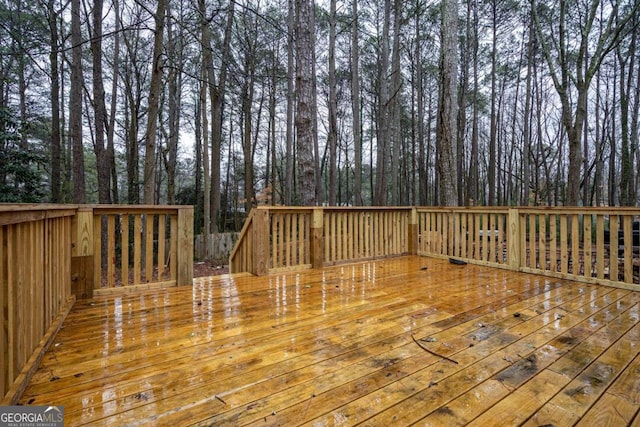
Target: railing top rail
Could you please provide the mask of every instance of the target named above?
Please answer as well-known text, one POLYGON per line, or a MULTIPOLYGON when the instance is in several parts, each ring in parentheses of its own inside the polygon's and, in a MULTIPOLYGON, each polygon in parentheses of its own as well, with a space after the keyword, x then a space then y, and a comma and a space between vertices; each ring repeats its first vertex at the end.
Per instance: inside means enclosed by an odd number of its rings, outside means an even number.
POLYGON ((94 209, 133 210, 137 211, 152 210, 170 210, 174 211, 180 209, 193 209, 193 205, 144 205, 122 204, 52 204, 44 203, 40 204, 30 203, 0 203, 0 212, 5 212, 42 211, 46 210, 50 211, 61 210, 90 210, 94 209))
POLYGON ((459 207, 420 206, 415 209, 420 212, 426 211, 445 212, 507 212, 511 210, 516 210, 522 213, 554 213, 558 214, 567 213, 581 213, 611 215, 640 215, 640 207, 578 207, 556 206, 551 207, 543 206, 536 207, 532 206, 491 207, 487 206, 459 207))
POLYGON ((325 207, 321 207, 325 210, 336 211, 410 211, 414 208, 410 206, 393 206, 395 207, 387 206, 333 206, 327 206, 325 207))
POLYGON ((43 205, 21 204, 0 204, 0 225, 9 225, 42 220, 51 218, 68 217, 75 215, 76 211, 76 206, 60 205, 43 205))
POLYGON ((517 209, 522 213, 562 213, 566 212, 571 213, 585 213, 592 214, 615 215, 623 215, 640 214, 640 207, 518 207, 517 209))
POLYGON ((419 212, 423 212, 427 211, 432 212, 460 212, 481 213, 485 212, 506 213, 512 208, 506 207, 498 207, 470 206, 451 207, 429 206, 420 206, 415 208, 419 212))
POLYGON ((253 209, 276 211, 308 211, 310 212, 317 209, 336 211, 342 210, 347 211, 369 211, 373 210, 378 211, 386 210, 390 211, 395 210, 411 210, 414 208, 410 206, 259 206, 253 209))
POLYGON ((0 203, 0 212, 15 212, 34 211, 57 210, 71 210, 76 209, 81 205, 73 204, 42 204, 20 203, 0 203))
POLYGON ((189 205, 83 205, 78 209, 81 211, 92 211, 99 214, 134 214, 150 212, 160 214, 174 214, 183 209, 193 209, 193 206, 189 205))
POLYGON ((48 204, 0 203, 0 225, 7 225, 65 216, 73 216, 78 212, 95 212, 101 214, 132 214, 150 212, 158 214, 174 214, 183 209, 188 210, 194 207, 190 205, 126 205, 122 204, 116 205, 97 204, 91 205, 65 204, 48 204))

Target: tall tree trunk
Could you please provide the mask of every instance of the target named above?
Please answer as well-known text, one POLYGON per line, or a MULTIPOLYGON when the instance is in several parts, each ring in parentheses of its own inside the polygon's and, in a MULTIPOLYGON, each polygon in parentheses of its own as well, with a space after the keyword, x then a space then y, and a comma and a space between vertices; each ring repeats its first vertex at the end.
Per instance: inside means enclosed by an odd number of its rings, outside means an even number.
POLYGON ((633 81, 635 66, 635 58, 637 30, 632 33, 627 55, 626 58, 620 45, 616 50, 620 73, 619 88, 620 93, 619 100, 620 109, 621 157, 620 186, 620 204, 623 206, 634 206, 636 202, 636 196, 634 188, 633 155, 630 143, 629 108, 631 94, 633 90, 633 81))
POLYGON ((418 154, 418 203, 421 205, 427 205, 427 160, 425 152, 425 134, 424 129, 425 125, 424 120, 425 115, 424 110, 424 80, 422 62, 422 50, 421 19, 423 12, 421 5, 421 0, 416 0, 415 7, 416 7, 415 22, 415 53, 416 75, 417 85, 416 85, 417 123, 413 125, 417 126, 418 154))
MULTIPOLYGON (((465 174, 464 167, 465 163, 464 148, 465 135, 467 122, 467 114, 466 110, 467 102, 467 95, 469 83, 469 70, 467 66, 462 66, 458 94, 458 107, 459 105, 457 120, 457 144, 456 151, 458 152, 456 165, 458 197, 458 205, 465 205, 467 201, 464 182, 465 180, 465 174)), ((472 13, 470 1, 467 1, 466 6, 465 31, 464 41, 461 47, 461 62, 468 65, 471 61, 472 25, 472 13)))
POLYGON ((335 58, 336 20, 336 0, 330 0, 329 25, 328 82, 329 87, 328 112, 328 129, 327 142, 329 150, 329 166, 328 203, 331 207, 336 205, 337 179, 336 175, 337 171, 337 107, 337 94, 336 81, 335 58))
POLYGON ((380 40, 379 57, 378 59, 379 67, 377 75, 378 97, 377 107, 378 113, 376 127, 377 144, 376 157, 376 177, 373 204, 381 206, 386 205, 387 201, 386 165, 388 157, 389 139, 389 86, 388 82, 389 56, 389 39, 391 12, 391 0, 384 0, 384 14, 382 36, 380 40))
POLYGON ((595 113, 595 138, 596 160, 596 165, 594 181, 595 193, 595 206, 602 206, 604 203, 603 179, 604 177, 604 147, 605 145, 602 139, 601 129, 604 125, 601 120, 601 97, 600 93, 601 81, 601 71, 599 70, 596 75, 596 88, 595 113))
POLYGON ((177 155, 180 131, 180 127, 182 88, 182 78, 181 65, 183 62, 183 47, 181 41, 181 36, 174 33, 175 30, 172 24, 173 18, 170 11, 167 14, 168 55, 175 64, 168 73, 168 98, 169 106, 168 117, 169 133, 166 137, 167 144, 163 151, 163 161, 167 175, 167 200, 169 204, 176 204, 176 183, 177 155))
MULTIPOLYGON (((640 201, 640 149, 640 128, 639 124, 640 118, 640 71, 635 70, 636 80, 633 105, 630 113, 631 115, 631 122, 629 131, 630 135, 630 144, 632 152, 632 162, 635 158, 636 165, 631 167, 632 171, 635 171, 634 187, 632 191, 634 198, 634 205, 637 206, 640 201)), ((635 30, 636 32, 640 31, 640 28, 636 25, 635 30)))
POLYGON ((455 206, 457 202, 457 180, 455 175, 456 171, 456 134, 457 100, 457 66, 458 62, 457 31, 457 0, 442 0, 441 5, 442 11, 440 59, 440 85, 437 122, 438 167, 440 204, 444 206, 455 206))
MULTIPOLYGON (((617 160, 617 129, 616 125, 617 121, 615 117, 615 107, 612 105, 609 112, 610 116, 610 126, 608 139, 610 143, 609 170, 609 177, 608 190, 609 198, 608 202, 609 206, 615 206, 619 201, 619 191, 617 183, 617 173, 618 169, 617 160)), ((614 68, 613 73, 614 77, 613 82, 613 88, 612 99, 617 100, 617 70, 614 68)), ((615 62, 614 67, 616 67, 615 62)))
MULTIPOLYGON (((532 96, 531 91, 532 69, 534 57, 534 41, 535 33, 532 13, 530 11, 528 31, 527 54, 527 72, 526 79, 524 117, 523 124, 524 130, 523 141, 522 168, 523 184, 522 199, 520 204, 526 206, 530 204, 530 192, 531 170, 530 162, 531 156, 531 100, 532 96)), ((530 6, 533 7, 533 0, 530 6)))
MULTIPOLYGON (((221 177, 220 172, 222 141, 223 111, 226 89, 226 84, 231 53, 230 47, 235 10, 235 2, 230 0, 227 11, 227 19, 224 34, 223 45, 221 54, 222 58, 220 66, 220 71, 217 88, 215 84, 214 66, 212 57, 206 64, 207 68, 209 84, 209 93, 211 100, 211 167, 210 171, 211 175, 210 196, 211 222, 211 229, 212 233, 218 233, 218 223, 220 207, 220 185, 221 177)), ((210 40, 206 47, 211 55, 210 40)))
POLYGON ((401 0, 394 0, 394 34, 391 67, 390 93, 389 104, 390 109, 389 114, 390 124, 389 135, 389 140, 392 146, 390 184, 392 200, 392 204, 397 206, 402 204, 402 195, 404 186, 400 185, 401 172, 400 167, 401 147, 403 143, 401 128, 401 98, 400 94, 402 85, 400 65, 400 57, 401 21, 402 13, 401 0))
POLYGON ((85 185, 85 177, 84 152, 82 136, 82 89, 83 85, 82 66, 82 40, 81 31, 80 0, 72 0, 71 27, 72 58, 71 71, 69 101, 70 99, 69 114, 69 135, 71 142, 73 157, 73 202, 82 204, 86 202, 85 185))
POLYGON ((315 32, 313 15, 314 11, 313 0, 296 0, 296 57, 297 61, 296 74, 297 111, 296 118, 296 137, 297 155, 300 179, 300 204, 304 206, 311 206, 316 205, 316 171, 314 153, 315 137, 314 133, 317 110, 314 93, 316 88, 314 70, 314 42, 315 32))
POLYGON ((351 51, 351 96, 353 123, 354 153, 354 201, 356 206, 363 206, 362 189, 362 146, 360 97, 359 54, 359 29, 358 0, 352 0, 352 28, 351 51))
POLYGON ((105 147, 105 120, 106 116, 105 101, 105 92, 102 78, 103 74, 102 63, 102 24, 103 0, 94 0, 92 12, 93 33, 91 39, 91 48, 93 64, 92 71, 94 123, 95 129, 95 141, 94 150, 96 157, 98 180, 98 199, 99 203, 107 204, 111 203, 110 190, 110 172, 111 162, 109 161, 107 149, 105 147))
POLYGON ((22 149, 26 151, 28 148, 28 132, 29 120, 27 116, 27 85, 25 73, 26 63, 26 54, 18 54, 17 65, 18 82, 20 122, 21 131, 19 132, 20 136, 20 145, 22 149))
POLYGON ((478 55, 479 46, 478 25, 478 6, 476 1, 467 0, 473 3, 473 42, 472 46, 473 52, 472 56, 473 78, 473 83, 474 87, 472 95, 472 123, 471 146, 469 176, 467 185, 468 191, 467 203, 470 205, 477 205, 480 203, 479 196, 479 120, 478 94, 479 88, 478 55))
POLYGON ((295 30, 296 26, 295 7, 294 0, 288 0, 288 14, 287 67, 287 103, 286 136, 285 161, 285 175, 284 198, 285 205, 293 205, 294 184, 293 154, 295 115, 295 30))
POLYGON ((204 193, 202 189, 203 183, 202 175, 203 171, 203 146, 206 146, 206 141, 203 145, 202 128, 202 108, 200 96, 203 92, 204 82, 202 82, 196 87, 197 93, 195 94, 194 111, 195 157, 195 188, 196 204, 194 212, 194 234, 199 234, 203 233, 203 218, 204 206, 203 199, 204 193))
POLYGON ((203 232, 205 236, 204 240, 205 246, 205 256, 208 260, 210 256, 209 249, 209 236, 211 232, 210 187, 209 139, 208 134, 209 130, 208 123, 207 100, 207 74, 203 65, 202 76, 202 84, 199 101, 202 118, 202 148, 203 152, 202 156, 203 162, 204 181, 203 212, 203 217, 204 227, 203 232))
POLYGON ((157 5, 156 12, 154 16, 155 26, 152 69, 148 103, 147 126, 145 142, 144 184, 144 193, 143 200, 145 204, 155 204, 156 164, 156 145, 159 105, 163 72, 162 47, 167 0, 158 0, 157 5))
POLYGON ((113 5, 115 17, 115 28, 114 41, 113 64, 112 78, 111 99, 109 119, 107 133, 107 154, 110 164, 111 171, 112 197, 113 203, 119 203, 118 177, 116 168, 114 138, 115 134, 117 99, 119 74, 120 34, 121 29, 120 16, 120 9, 119 0, 114 0, 113 5))
POLYGON ((255 88, 255 42, 256 32, 246 27, 255 25, 245 16, 245 40, 244 77, 244 82, 241 93, 241 125, 243 132, 242 142, 243 148, 244 189, 245 205, 246 212, 249 212, 256 202, 256 197, 254 185, 254 166, 253 158, 254 148, 252 134, 253 117, 252 110, 255 88))
POLYGON ((497 160, 496 156, 497 122, 496 97, 497 97, 496 89, 497 67, 497 27, 498 23, 497 8, 497 0, 491 1, 492 19, 492 39, 491 62, 491 118, 489 142, 488 182, 488 202, 489 206, 496 206, 496 168, 497 160))
MULTIPOLYGON (((278 77, 276 65, 279 63, 279 57, 278 53, 279 49, 279 43, 277 43, 277 48, 273 50, 271 59, 272 71, 270 83, 269 104, 269 112, 270 166, 265 170, 268 177, 266 181, 266 188, 271 189, 271 203, 274 207, 278 202, 276 187, 277 177, 277 169, 276 164, 277 160, 276 153, 276 116, 277 110, 276 95, 278 88, 278 77)), ((280 203, 282 203, 282 199, 280 199, 280 203)))
POLYGON ((60 116, 60 75, 58 67, 58 52, 60 48, 59 44, 58 29, 58 13, 55 8, 55 0, 48 0, 47 7, 47 12, 50 34, 50 52, 49 57, 51 68, 51 153, 51 201, 54 203, 62 203, 61 186, 61 175, 62 145, 60 127, 61 127, 60 116))

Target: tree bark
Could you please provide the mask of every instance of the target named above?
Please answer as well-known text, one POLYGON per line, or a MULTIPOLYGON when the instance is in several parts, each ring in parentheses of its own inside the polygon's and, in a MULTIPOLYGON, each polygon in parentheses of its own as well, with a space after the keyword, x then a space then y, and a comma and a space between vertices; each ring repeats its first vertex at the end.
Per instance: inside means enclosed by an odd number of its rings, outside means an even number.
POLYGON ((354 202, 357 207, 363 205, 362 190, 362 147, 360 95, 359 34, 358 0, 352 0, 352 28, 351 51, 351 96, 353 123, 354 153, 354 202))
POLYGON ((424 119, 425 115, 424 110, 424 80, 422 62, 422 51, 421 18, 423 14, 420 0, 416 0, 415 7, 416 7, 415 22, 415 53, 416 75, 417 84, 415 84, 416 88, 416 95, 417 123, 415 125, 417 129, 418 151, 418 203, 421 205, 427 205, 427 174, 425 138, 425 134, 424 130, 425 126, 424 119))
POLYGON ((55 8, 55 0, 48 0, 47 7, 47 12, 50 34, 50 51, 49 58, 51 66, 51 151, 51 201, 54 203, 62 203, 61 186, 61 174, 62 146, 60 126, 60 77, 58 65, 58 52, 60 48, 59 44, 58 29, 58 12, 55 8))
POLYGON ((472 206, 480 204, 479 195, 479 118, 478 95, 479 88, 478 53, 479 48, 478 21, 478 7, 477 2, 473 1, 473 52, 472 56, 473 78, 472 111, 472 124, 471 145, 470 162, 468 184, 468 197, 467 203, 472 206))
POLYGON ((316 171, 314 153, 315 137, 314 133, 317 110, 314 93, 316 88, 314 70, 314 42, 315 32, 313 15, 314 11, 313 0, 296 0, 296 84, 297 102, 296 113, 296 137, 297 157, 299 168, 299 182, 300 204, 304 206, 312 206, 317 204, 316 195, 316 171))
POLYGON ((328 129, 327 142, 329 149, 329 166, 328 203, 331 207, 336 205, 337 181, 337 133, 337 96, 336 81, 335 58, 336 20, 336 0, 330 0, 329 25, 328 82, 329 88, 328 113, 328 129))
POLYGON ((255 24, 244 14, 245 39, 244 66, 244 81, 241 93, 241 124, 243 132, 242 142, 243 148, 244 189, 245 205, 245 211, 249 212, 254 205, 257 205, 254 183, 254 147, 252 133, 253 119, 252 108, 254 99, 255 87, 255 68, 256 44, 255 46, 256 33, 252 28, 255 24))
MULTIPOLYGON (((531 167, 530 165, 531 153, 531 102, 532 96, 531 91, 532 69, 534 57, 534 42, 535 32, 532 12, 530 11, 528 30, 527 55, 527 67, 525 95, 525 100, 523 124, 524 129, 523 136, 522 170, 523 184, 522 200, 520 202, 521 205, 526 206, 530 204, 531 167)), ((530 5, 533 7, 533 0, 530 5)))
POLYGON ((119 195, 117 174, 115 158, 115 148, 114 143, 116 119, 118 85, 119 79, 120 33, 121 29, 120 12, 120 7, 119 0, 114 0, 113 4, 115 19, 115 27, 113 61, 112 82, 110 111, 107 132, 107 156, 109 160, 111 169, 112 199, 112 203, 119 203, 119 195))
POLYGON ((163 70, 162 51, 162 45, 164 30, 165 16, 167 5, 167 0, 158 0, 156 11, 154 15, 155 27, 152 68, 151 73, 151 80, 149 93, 146 136, 145 141, 144 184, 144 194, 143 199, 144 203, 150 205, 155 204, 156 200, 155 194, 156 178, 156 148, 159 103, 160 99, 163 70))
POLYGON ((444 206, 455 206, 457 202, 456 156, 456 120, 458 107, 457 102, 457 66, 458 62, 457 31, 457 0, 442 0, 441 5, 442 11, 440 59, 440 85, 437 124, 437 129, 439 192, 440 204, 444 206))
MULTIPOLYGON (((223 109, 225 98, 228 69, 231 56, 231 50, 230 46, 235 13, 235 2, 230 0, 227 11, 227 18, 221 55, 222 55, 219 78, 217 88, 215 84, 213 65, 212 60, 207 64, 207 68, 209 75, 209 92, 212 106, 211 115, 211 182, 210 189, 211 229, 212 233, 218 233, 218 221, 220 214, 220 185, 221 179, 220 170, 222 141, 223 109)), ((210 44, 206 47, 211 50, 210 44)))
POLYGON ((616 50, 620 73, 619 88, 620 93, 619 104, 620 108, 621 156, 620 187, 620 204, 623 206, 635 206, 637 197, 634 186, 633 157, 632 147, 630 143, 630 100, 633 89, 633 81, 635 66, 635 61, 637 30, 634 30, 627 51, 627 56, 622 51, 622 47, 618 46, 616 50))
POLYGON ((168 55, 174 65, 170 70, 167 77, 168 83, 168 101, 169 105, 168 116, 168 120, 169 132, 166 136, 166 148, 163 149, 163 161, 167 175, 167 202, 170 204, 176 204, 176 183, 177 157, 178 147, 180 132, 180 127, 182 88, 182 73, 181 69, 184 57, 180 34, 175 35, 175 30, 172 24, 173 20, 170 9, 167 14, 168 55))
POLYGON ((401 124, 401 88, 402 82, 400 65, 401 47, 402 7, 401 0, 394 0, 394 23, 393 28, 394 34, 391 67, 391 72, 389 100, 389 118, 390 122, 389 139, 391 146, 391 165, 390 182, 392 204, 396 206, 404 204, 402 200, 405 192, 406 186, 400 185, 400 179, 402 174, 400 160, 403 143, 401 124))
POLYGON ((379 69, 377 75, 378 97, 377 107, 378 113, 376 127, 377 144, 376 157, 376 177, 373 203, 379 206, 383 206, 387 204, 387 176, 386 165, 389 156, 388 152, 389 146, 389 127, 390 123, 389 110, 389 85, 388 81, 389 57, 389 39, 391 12, 391 0, 385 0, 384 5, 384 14, 382 35, 380 39, 379 56, 378 60, 379 64, 379 69))
POLYGON ((72 56, 69 101, 70 101, 69 112, 69 136, 71 141, 73 161, 72 171, 73 173, 73 202, 81 204, 86 203, 84 152, 82 134, 82 87, 83 83, 82 68, 82 40, 81 31, 80 0, 72 0, 71 27, 72 56))
POLYGON ((497 95, 496 90, 497 66, 497 47, 498 43, 497 38, 497 0, 492 0, 491 4, 492 18, 492 39, 491 62, 491 118, 489 142, 488 180, 488 202, 489 206, 496 206, 496 166, 497 160, 496 156, 497 132, 497 120, 496 99, 497 95))
POLYGON ((293 150, 295 126, 295 103, 296 99, 295 86, 295 30, 296 26, 295 7, 294 0, 288 0, 288 29, 287 34, 288 38, 287 43, 287 96, 286 137, 285 160, 285 175, 284 200, 286 205, 293 205, 293 200, 294 189, 293 150))
POLYGON ((111 203, 110 190, 110 174, 111 162, 109 161, 108 152, 105 146, 105 120, 106 116, 105 99, 105 92, 102 78, 103 74, 102 61, 102 24, 103 4, 103 0, 94 0, 92 12, 93 33, 91 39, 91 48, 93 64, 92 70, 94 123, 95 129, 95 141, 94 150, 96 157, 98 180, 98 199, 99 203, 106 204, 111 203))

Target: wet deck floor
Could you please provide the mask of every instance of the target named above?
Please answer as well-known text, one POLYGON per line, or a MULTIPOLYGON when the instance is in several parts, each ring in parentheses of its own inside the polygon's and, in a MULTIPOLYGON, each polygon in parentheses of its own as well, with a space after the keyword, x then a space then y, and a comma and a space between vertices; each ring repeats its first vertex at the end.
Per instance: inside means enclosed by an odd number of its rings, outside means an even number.
POLYGON ((197 279, 192 288, 178 288, 142 294, 77 302, 21 400, 21 404, 64 405, 66 425, 309 425, 320 426, 361 424, 375 426, 432 425, 623 425, 640 423, 640 324, 640 293, 471 265, 457 266, 440 259, 406 257, 261 277, 220 277, 197 279))

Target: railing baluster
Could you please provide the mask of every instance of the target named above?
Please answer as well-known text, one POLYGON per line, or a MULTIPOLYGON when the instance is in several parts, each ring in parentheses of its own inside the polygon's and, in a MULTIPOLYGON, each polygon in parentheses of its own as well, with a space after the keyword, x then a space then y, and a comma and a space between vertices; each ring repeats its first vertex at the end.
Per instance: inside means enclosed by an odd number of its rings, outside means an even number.
POLYGON ((141 251, 142 245, 141 241, 142 225, 142 221, 141 214, 135 214, 134 217, 134 252, 133 250, 134 264, 133 263, 134 272, 133 285, 139 285, 141 282, 141 251))
POLYGON ((549 217, 549 252, 550 250, 549 259, 550 264, 549 268, 551 272, 558 272, 557 257, 558 259, 557 248, 557 215, 552 213, 549 217))
POLYGON ((107 217, 107 252, 106 256, 107 268, 107 287, 112 289, 115 285, 115 264, 116 260, 115 253, 115 215, 109 214, 107 217))
POLYGON ((592 219, 591 215, 585 214, 583 216, 583 276, 588 277, 588 278, 592 277, 592 219))
POLYGON ((624 282, 629 283, 633 283, 633 263, 632 265, 633 248, 632 221, 633 217, 629 215, 624 215, 623 219, 624 253, 624 282))
POLYGON ((598 279, 604 279, 605 267, 605 257, 604 218, 604 214, 597 214, 596 227, 596 274, 598 279))
POLYGON ((129 227, 130 215, 126 213, 121 216, 121 282, 123 286, 129 285, 129 235, 130 231, 129 227))
POLYGON ((610 270, 609 280, 617 280, 619 279, 618 265, 619 251, 619 219, 617 215, 611 215, 610 218, 610 270))

